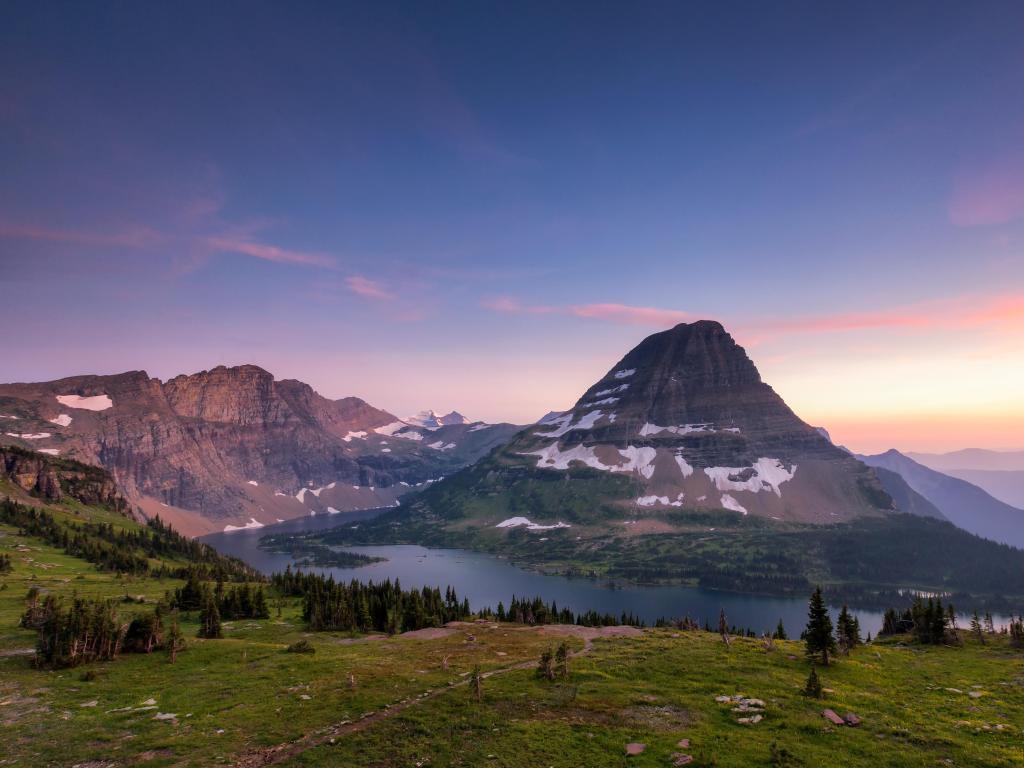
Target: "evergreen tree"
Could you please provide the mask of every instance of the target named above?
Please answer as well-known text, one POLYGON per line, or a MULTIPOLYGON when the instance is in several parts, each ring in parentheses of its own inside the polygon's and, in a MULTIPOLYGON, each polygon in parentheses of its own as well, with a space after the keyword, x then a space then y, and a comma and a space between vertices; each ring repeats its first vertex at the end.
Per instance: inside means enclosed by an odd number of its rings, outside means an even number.
POLYGON ((783 623, 782 619, 780 618, 776 629, 772 637, 777 640, 786 640, 788 639, 783 623))
POLYGON ((558 646, 555 656, 555 669, 557 676, 563 679, 568 679, 569 675, 569 660, 570 654, 568 645, 564 640, 558 646))
POLYGON ((835 652, 836 644, 833 635, 833 626, 819 586, 812 595, 809 602, 808 615, 808 623, 804 633, 807 656, 813 659, 820 655, 822 663, 827 667, 829 663, 829 654, 835 652))
POLYGON ((476 665, 473 669, 471 674, 470 683, 471 690, 475 699, 479 703, 482 699, 482 681, 483 679, 480 666, 476 665))
POLYGON ((542 652, 538 665, 537 672, 538 676, 550 681, 555 679, 555 666, 554 655, 550 647, 542 652))
POLYGON ((823 693, 822 685, 813 665, 803 691, 804 695, 814 698, 820 699, 822 697, 823 693))
POLYGON ((991 612, 986 612, 984 619, 984 629, 987 634, 995 634, 994 621, 991 612))
POLYGON ((222 637, 222 631, 220 613, 216 602, 208 593, 200 611, 200 628, 197 636, 201 638, 212 639, 218 639, 222 637))
POLYGON ((185 640, 180 628, 176 611, 172 615, 171 624, 167 632, 165 643, 170 663, 175 663, 177 655, 185 646, 185 640))
POLYGON ((837 619, 836 632, 837 640, 839 649, 845 654, 847 654, 862 642, 860 635, 858 620, 849 613, 848 607, 844 604, 837 619))
POLYGON ((720 609, 720 615, 718 629, 720 635, 724 643, 728 646, 730 643, 729 629, 724 608, 720 609))

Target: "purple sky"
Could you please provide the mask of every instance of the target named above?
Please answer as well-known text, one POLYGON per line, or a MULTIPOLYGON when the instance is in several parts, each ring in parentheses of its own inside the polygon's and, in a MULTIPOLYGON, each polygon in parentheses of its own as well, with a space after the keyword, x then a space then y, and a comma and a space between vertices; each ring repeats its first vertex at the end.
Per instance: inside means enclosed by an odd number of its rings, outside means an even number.
POLYGON ((159 377, 249 361, 310 383, 328 397, 355 394, 401 415, 426 407, 523 422, 568 405, 637 341, 677 322, 706 317, 722 320, 793 409, 855 449, 1024 448, 1024 5, 1016 2, 861 4, 780 3, 502 4, 181 4, 9 2, 0 29, 0 289, 8 318, 0 380, 41 380, 79 373, 144 369, 159 377))

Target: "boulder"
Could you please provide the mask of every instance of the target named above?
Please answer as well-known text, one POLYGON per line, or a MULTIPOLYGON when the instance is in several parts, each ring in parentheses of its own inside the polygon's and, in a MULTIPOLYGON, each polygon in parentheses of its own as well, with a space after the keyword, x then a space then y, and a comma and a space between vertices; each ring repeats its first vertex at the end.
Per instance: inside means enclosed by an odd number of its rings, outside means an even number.
POLYGON ((857 727, 861 725, 861 719, 855 714, 849 711, 844 717, 845 724, 851 727, 857 727))
POLYGON ((831 709, 825 709, 822 713, 823 717, 830 722, 835 725, 841 726, 846 725, 846 721, 831 709))
POLYGON ((646 748, 646 744, 636 742, 632 742, 625 745, 625 752, 627 756, 634 756, 642 754, 646 748))

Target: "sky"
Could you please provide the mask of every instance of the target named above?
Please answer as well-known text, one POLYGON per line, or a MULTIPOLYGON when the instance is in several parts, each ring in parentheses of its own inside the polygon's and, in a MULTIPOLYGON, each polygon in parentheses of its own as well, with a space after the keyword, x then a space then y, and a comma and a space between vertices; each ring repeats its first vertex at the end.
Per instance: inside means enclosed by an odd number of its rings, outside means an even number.
POLYGON ((1024 5, 1019 2, 409 3, 113 3, 11 2, 0 7, 0 297, 8 320, 0 347, 0 382, 143 369, 162 379, 223 364, 256 363, 282 378, 300 378, 328 397, 358 395, 401 416, 426 408, 523 423, 570 404, 645 335, 701 317, 721 320, 795 412, 855 450, 1024 449, 1024 5))

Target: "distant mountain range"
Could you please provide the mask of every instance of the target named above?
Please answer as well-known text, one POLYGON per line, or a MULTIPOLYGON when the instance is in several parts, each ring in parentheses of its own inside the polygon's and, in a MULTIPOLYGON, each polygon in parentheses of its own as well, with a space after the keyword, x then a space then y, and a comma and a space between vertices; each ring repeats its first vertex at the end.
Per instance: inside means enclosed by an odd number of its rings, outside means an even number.
POLYGON ((1024 508, 1024 451, 1001 452, 982 449, 966 449, 944 454, 913 453, 908 451, 907 456, 928 467, 979 486, 996 498, 1003 502, 1019 508, 1024 508))
POLYGON ((826 432, 804 423, 760 377, 754 364, 719 323, 702 320, 647 337, 588 388, 569 411, 551 413, 469 467, 421 491, 399 507, 356 527, 342 525, 316 537, 324 545, 405 543, 478 549, 548 571, 594 578, 695 584, 710 588, 777 594, 803 594, 819 583, 848 599, 879 605, 904 600, 907 588, 952 593, 960 605, 1024 595, 1024 552, 971 534, 972 529, 994 538, 1001 524, 1013 531, 1016 509, 997 520, 994 509, 970 517, 941 494, 929 495, 904 479, 905 466, 870 466, 830 441, 826 432))
POLYGON ((331 401, 297 380, 278 380, 258 366, 220 367, 162 382, 140 371, 107 376, 78 376, 50 382, 0 385, 0 441, 108 468, 130 501, 150 516, 159 514, 184 532, 198 534, 231 527, 252 527, 298 516, 396 504, 398 497, 467 465, 506 441, 521 428, 515 425, 470 423, 456 412, 440 418, 428 411, 408 422, 352 396, 331 401))
POLYGON ((897 477, 887 475, 883 484, 876 472, 830 442, 820 431, 801 421, 760 377, 753 363, 718 322, 703 321, 682 325, 646 338, 589 388, 570 411, 550 414, 453 480, 419 497, 416 503, 454 519, 470 516, 474 525, 495 527, 514 517, 528 518, 533 525, 587 524, 620 531, 672 530, 664 515, 675 510, 725 510, 781 522, 832 523, 896 511, 895 494, 911 512, 941 518, 941 514, 897 477))
POLYGON ((967 480, 934 470, 895 450, 890 450, 884 453, 872 456, 857 456, 865 463, 882 471, 888 470, 901 476, 911 488, 932 503, 944 517, 962 529, 993 540, 1024 548, 1024 511, 1001 501, 967 480))

